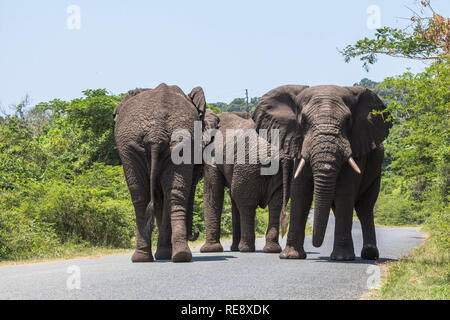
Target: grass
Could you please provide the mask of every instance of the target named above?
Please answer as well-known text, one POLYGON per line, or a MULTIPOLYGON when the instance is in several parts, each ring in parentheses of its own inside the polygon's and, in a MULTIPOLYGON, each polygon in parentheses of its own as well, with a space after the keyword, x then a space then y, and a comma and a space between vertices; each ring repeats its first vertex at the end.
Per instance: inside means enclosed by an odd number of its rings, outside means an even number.
POLYGON ((387 273, 383 278, 382 287, 371 292, 368 297, 369 299, 392 300, 450 300, 450 252, 448 246, 443 242, 438 241, 433 235, 421 247, 414 249, 410 255, 395 262, 387 264, 387 273))
POLYGON ((130 254, 134 251, 131 249, 122 249, 103 247, 98 247, 83 245, 78 245, 71 243, 66 244, 62 244, 61 246, 55 247, 54 251, 50 253, 42 255, 36 258, 11 260, 0 261, 0 267, 7 266, 21 265, 25 264, 44 263, 54 262, 68 260, 84 258, 96 258, 104 256, 124 254, 130 254))

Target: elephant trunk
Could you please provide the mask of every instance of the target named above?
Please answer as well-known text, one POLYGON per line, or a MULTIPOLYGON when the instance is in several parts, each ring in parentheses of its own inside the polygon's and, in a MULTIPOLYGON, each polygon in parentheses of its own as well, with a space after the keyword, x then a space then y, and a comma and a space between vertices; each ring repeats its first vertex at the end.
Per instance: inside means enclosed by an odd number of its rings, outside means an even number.
POLYGON ((314 210, 313 238, 313 244, 315 247, 319 247, 322 245, 329 217, 330 210, 334 196, 335 192, 336 176, 326 176, 320 172, 315 174, 314 175, 314 195, 315 199, 314 210))
POLYGON ((335 196, 335 192, 337 177, 345 158, 343 151, 338 140, 330 138, 324 135, 319 135, 316 143, 311 150, 311 166, 313 175, 314 189, 314 212, 313 235, 313 246, 320 247, 323 242, 328 221, 331 207, 335 196))
POLYGON ((282 207, 280 217, 280 221, 282 237, 284 237, 288 227, 289 223, 289 219, 290 215, 286 211, 286 207, 289 199, 290 191, 290 186, 292 167, 292 161, 287 159, 283 158, 281 162, 282 166, 282 188, 283 192, 282 199, 282 207))

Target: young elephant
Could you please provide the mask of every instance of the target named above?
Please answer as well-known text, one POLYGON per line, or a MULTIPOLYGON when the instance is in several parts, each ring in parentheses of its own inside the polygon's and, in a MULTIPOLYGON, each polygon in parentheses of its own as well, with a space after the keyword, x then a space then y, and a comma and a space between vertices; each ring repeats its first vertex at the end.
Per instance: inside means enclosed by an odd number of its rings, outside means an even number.
POLYGON ((204 166, 204 212, 206 227, 206 243, 201 247, 201 252, 222 252, 223 248, 220 242, 220 226, 225 186, 229 188, 232 202, 232 222, 233 234, 232 251, 249 252, 255 251, 255 215, 257 206, 264 207, 269 206, 269 223, 266 235, 265 253, 278 253, 282 251, 278 241, 280 220, 280 215, 288 221, 285 209, 288 200, 289 188, 288 172, 292 169, 292 163, 285 160, 284 155, 269 154, 278 167, 281 163, 281 171, 279 167, 272 175, 262 175, 260 170, 263 166, 257 153, 259 148, 271 149, 271 145, 263 139, 259 138, 253 121, 248 113, 232 113, 219 114, 219 123, 218 128, 223 138, 222 142, 216 135, 214 142, 216 151, 216 163, 204 166), (233 148, 234 157, 231 162, 225 159, 222 164, 218 163, 217 153, 218 147, 223 151, 223 155, 228 152, 229 148, 233 148), (245 138, 253 134, 258 139, 258 143, 247 143, 245 138), (235 130, 240 130, 230 139, 227 135, 228 129, 235 130), (244 154, 237 155, 239 151, 239 141, 244 154), (257 160, 255 164, 248 160, 253 156, 257 160), (245 157, 245 161, 236 161, 240 159, 245 157))
POLYGON ((159 233, 156 255, 156 259, 161 260, 172 259, 173 262, 185 262, 190 261, 192 256, 186 240, 194 239, 191 235, 193 203, 196 184, 201 176, 203 166, 186 163, 177 165, 172 162, 171 152, 177 142, 171 141, 171 135, 181 130, 187 131, 192 137, 194 131, 194 121, 200 121, 206 129, 205 118, 206 105, 203 90, 199 87, 193 89, 189 96, 185 95, 179 87, 162 84, 154 89, 142 89, 130 91, 117 107, 114 113, 115 119, 115 138, 118 150, 123 164, 125 176, 131 194, 136 216, 136 249, 132 257, 132 262, 153 262, 151 247, 151 235, 153 218, 156 217, 159 233))

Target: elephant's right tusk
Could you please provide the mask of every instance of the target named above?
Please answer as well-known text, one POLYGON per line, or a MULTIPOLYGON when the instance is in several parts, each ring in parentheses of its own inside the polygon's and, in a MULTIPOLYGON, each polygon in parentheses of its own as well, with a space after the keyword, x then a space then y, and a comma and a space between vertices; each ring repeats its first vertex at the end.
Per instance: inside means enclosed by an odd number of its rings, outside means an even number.
POLYGON ((295 174, 294 179, 296 179, 300 174, 306 163, 306 161, 302 158, 298 167, 295 174))
POLYGON ((348 161, 352 168, 359 174, 361 174, 361 172, 359 168, 356 163, 352 157, 350 157, 348 161))

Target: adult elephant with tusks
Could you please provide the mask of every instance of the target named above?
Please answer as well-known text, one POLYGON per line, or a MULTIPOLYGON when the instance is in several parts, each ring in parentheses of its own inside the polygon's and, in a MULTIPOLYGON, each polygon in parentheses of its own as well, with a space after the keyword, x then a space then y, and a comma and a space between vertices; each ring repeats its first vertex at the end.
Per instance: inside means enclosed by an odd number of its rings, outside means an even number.
MULTIPOLYGON (((179 141, 172 141, 172 135, 177 132, 185 132, 193 141, 195 121, 200 121, 202 129, 208 129, 207 119, 215 122, 215 117, 211 115, 206 116, 206 104, 203 91, 200 87, 194 88, 189 95, 185 95, 179 87, 162 84, 154 89, 141 89, 130 91, 117 107, 114 113, 115 121, 115 139, 124 169, 125 176, 130 192, 136 215, 136 249, 132 257, 132 262, 153 262, 151 237, 153 221, 156 217, 159 233, 155 259, 160 260, 171 260, 175 262, 189 262, 192 256, 187 240, 195 240, 196 236, 192 235, 192 214, 196 186, 202 174, 202 165, 187 161, 176 165, 172 160, 172 150, 179 145, 179 141)), ((189 144, 194 149, 194 143, 189 144)))
POLYGON ((331 207, 336 218, 333 250, 330 260, 353 260, 355 256, 351 232, 354 208, 356 210, 363 232, 362 259, 376 260, 379 256, 376 242, 373 209, 379 193, 382 163, 384 155, 383 141, 388 135, 391 124, 384 104, 373 92, 362 87, 319 86, 313 87, 292 85, 276 88, 262 97, 253 115, 257 129, 280 129, 281 149, 291 156, 295 162, 294 177, 291 188, 291 215, 286 247, 279 256, 283 259, 305 259, 306 255, 303 247, 307 217, 314 197, 313 245, 317 247, 322 245, 331 207))

